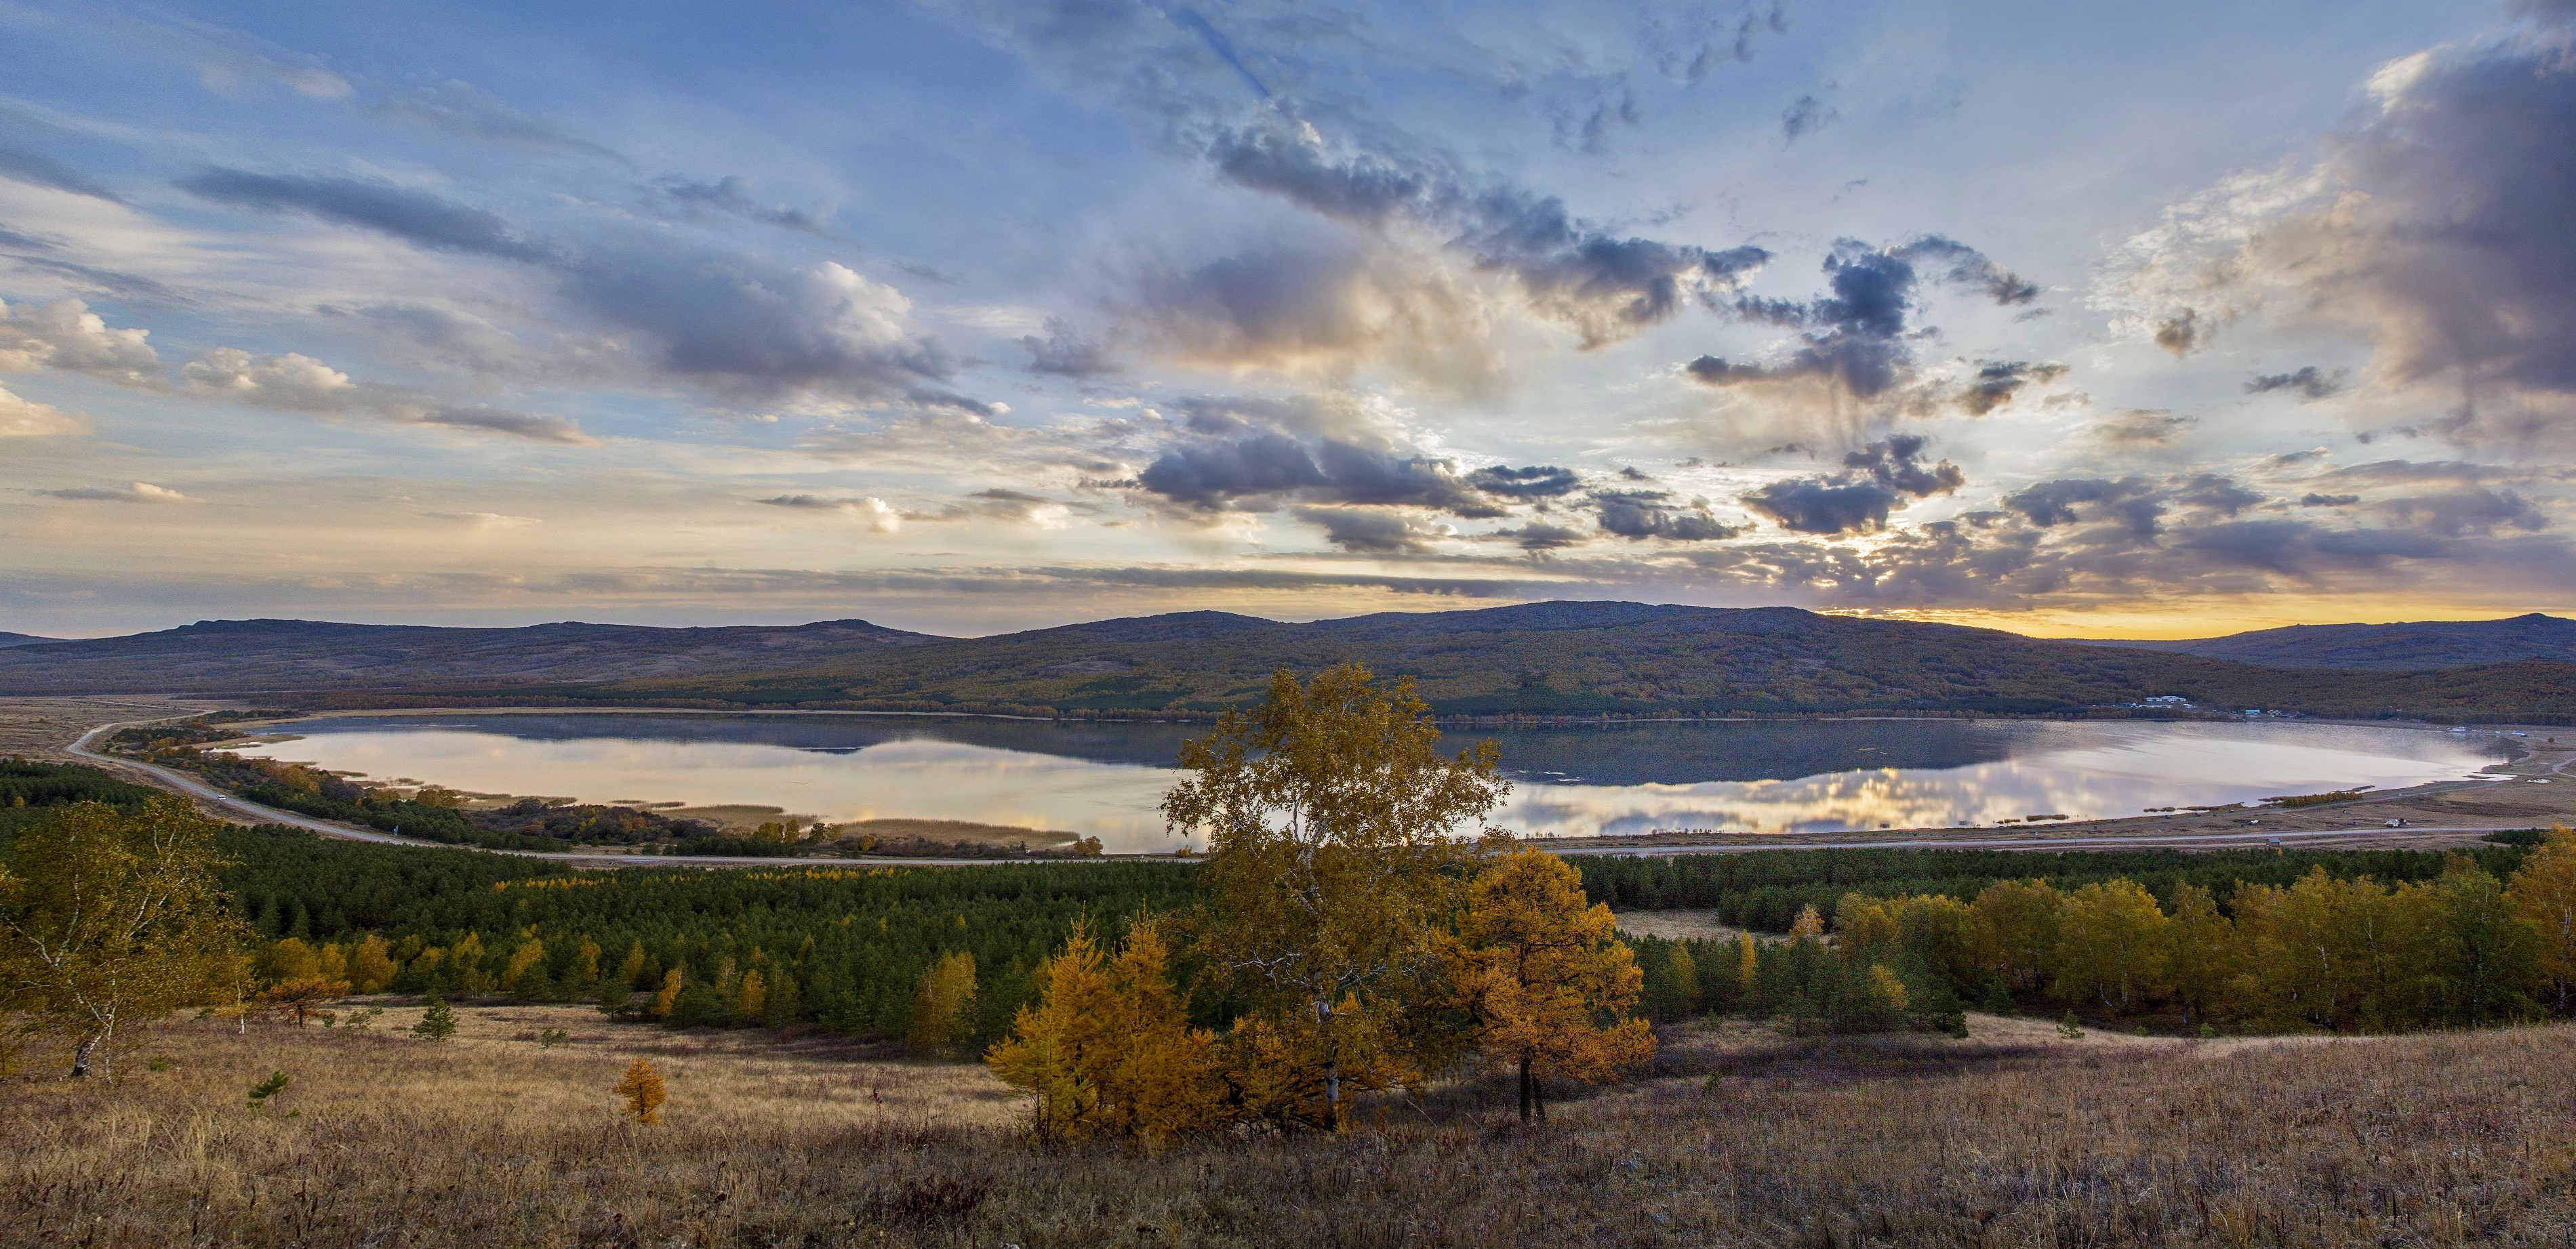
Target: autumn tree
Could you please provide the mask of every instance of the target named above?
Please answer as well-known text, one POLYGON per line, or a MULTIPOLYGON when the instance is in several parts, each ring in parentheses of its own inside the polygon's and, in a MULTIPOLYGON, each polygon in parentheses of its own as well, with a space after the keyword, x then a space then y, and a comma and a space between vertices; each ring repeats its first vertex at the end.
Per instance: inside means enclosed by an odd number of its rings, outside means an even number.
POLYGON ((640 1124, 654 1124, 660 1121, 659 1110, 667 1098, 663 1077, 644 1059, 635 1059, 630 1065, 621 1081, 613 1090, 623 1101, 625 1114, 633 1122, 640 1124))
POLYGON ((916 1048, 947 1054, 972 1025, 972 1013, 977 991, 977 971, 973 954, 961 950, 942 955, 926 973, 918 985, 906 1032, 906 1042, 916 1048))
POLYGON ((2113 1012, 2126 1012, 2143 997, 2161 990, 2171 951, 2170 921, 2146 889, 2125 878, 2086 885, 2063 898, 2059 913, 2056 940, 2050 953, 2051 992, 2065 1003, 2092 997, 2113 1012))
POLYGON ((290 1015, 295 1026, 304 1026, 309 1016, 331 1001, 348 994, 351 987, 348 981, 328 979, 318 973, 278 982, 261 991, 256 1000, 261 1007, 290 1015))
POLYGON ((2544 844, 2529 855, 2514 874, 2507 892, 2515 912, 2538 935, 2534 955, 2537 971, 2552 986, 2556 1010, 2562 1015, 2570 1012, 2570 989, 2576 985, 2576 833, 2562 825, 2551 830, 2544 844))
POLYGON ((1198 950, 1276 1036, 1286 1057, 1312 1065, 1321 1083, 1324 1122, 1339 1127, 1353 1088, 1387 1087, 1406 1078, 1405 1052, 1423 1036, 1406 1016, 1442 978, 1435 952, 1457 901, 1461 866, 1480 858, 1483 843, 1458 835, 1461 824, 1474 824, 1490 842, 1502 837, 1481 824, 1507 792, 1491 741, 1445 756, 1437 747, 1439 733, 1408 679, 1381 687, 1363 665, 1330 668, 1306 685, 1280 671, 1259 709, 1224 714, 1211 736, 1185 744, 1180 763, 1196 774, 1167 793, 1161 806, 1170 832, 1205 835, 1210 852, 1202 874, 1212 913, 1198 950))
POLYGON ((1078 924, 1063 948, 1039 968, 1037 1001, 1019 1010, 1011 1037, 988 1053, 988 1065, 1005 1083, 1035 1095, 1034 1133, 1044 1140, 1078 1139, 1094 1135, 1135 1136, 1154 1146, 1215 1124, 1225 1115, 1227 1090, 1213 1033, 1191 1026, 1169 974, 1170 952, 1157 924, 1136 923, 1113 959, 1092 940, 1087 925, 1078 924))
POLYGON ((2166 977, 2184 1008, 2185 1022, 2205 1022, 2224 999, 2242 964, 2237 933, 2232 922, 2219 912, 2211 891, 2186 881, 2175 886, 2166 977))
POLYGON ((100 803, 80 803, 18 837, 14 853, 17 872, 0 891, 0 984, 8 985, 27 1027, 71 1040, 74 1075, 88 1075, 94 1058, 103 1073, 119 1029, 217 994, 233 952, 249 932, 232 914, 219 884, 213 824, 177 799, 154 798, 130 815, 100 803))
POLYGON ((1520 1120, 1544 1119, 1543 1080, 1551 1076, 1594 1082, 1608 1080, 1653 1054, 1654 1036, 1646 1022, 1626 1015, 1639 996, 1643 978, 1628 947, 1615 938, 1613 913, 1603 904, 1587 905, 1577 872, 1555 855, 1526 849, 1502 857, 1473 878, 1459 928, 1461 997, 1480 1025, 1481 1046, 1488 1055, 1517 1068, 1520 1120))

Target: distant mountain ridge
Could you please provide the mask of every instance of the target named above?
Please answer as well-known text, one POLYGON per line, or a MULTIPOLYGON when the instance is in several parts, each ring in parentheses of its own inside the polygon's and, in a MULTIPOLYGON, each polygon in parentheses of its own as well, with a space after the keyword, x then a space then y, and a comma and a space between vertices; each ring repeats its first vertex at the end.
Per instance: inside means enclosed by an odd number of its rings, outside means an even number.
POLYGON ((4 648, 49 642, 59 640, 51 638, 7 632, 0 632, 0 648, 4 648))
POLYGON ((2202 711, 2259 708, 2345 716, 2576 722, 2576 663, 2536 660, 2432 672, 2266 667, 2159 646, 2100 645, 1943 624, 1825 615, 1787 607, 1731 609, 1605 602, 1544 602, 1463 611, 1378 614, 1291 624, 1212 610, 1104 620, 976 639, 896 631, 861 620, 694 629, 560 623, 505 630, 283 621, 214 621, 136 636, 0 648, 0 694, 214 693, 317 708, 476 702, 1196 716, 1257 703, 1276 669, 1306 674, 1349 659, 1416 681, 1422 697, 1441 714, 1579 716, 2088 713, 2178 695, 2202 711))
POLYGON ((772 667, 875 647, 907 645, 936 639, 852 619, 798 625, 667 628, 562 622, 512 628, 385 625, 258 619, 201 622, 164 631, 103 639, 43 641, 0 649, 0 693, 225 693, 394 689, 483 688, 680 676, 772 667))
POLYGON ((2152 650, 2282 668, 2322 668, 2386 671, 2419 671, 2480 666, 2536 660, 2576 663, 2576 620, 2533 613, 2502 620, 2373 624, 2297 625, 2212 638, 2162 641, 2100 641, 2096 645, 2152 650))

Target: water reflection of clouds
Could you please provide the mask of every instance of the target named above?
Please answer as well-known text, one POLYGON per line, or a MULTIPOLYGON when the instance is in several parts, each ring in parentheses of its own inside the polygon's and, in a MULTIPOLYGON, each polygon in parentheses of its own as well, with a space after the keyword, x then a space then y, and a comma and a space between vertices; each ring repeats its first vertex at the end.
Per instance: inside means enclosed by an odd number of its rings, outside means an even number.
MULTIPOLYGON (((1881 756, 1869 745, 1911 725, 1853 724, 1856 758, 1816 756, 1819 725, 1803 725, 1794 750, 1766 747, 1764 763, 1812 758, 1842 767, 1792 778, 1586 783, 1570 777, 1618 772, 1596 760, 1551 781, 1524 774, 1495 823, 1537 835, 1623 834, 1680 827, 1775 833, 1987 824, 2034 814, 2131 815, 2151 806, 2218 804, 2367 784, 2390 788, 2467 775, 2493 754, 2485 742, 2413 730, 2284 725, 2017 724, 1961 747, 1955 725, 1930 725, 1948 760, 1983 753, 1984 760, 1944 766, 1848 766, 1881 756)), ((943 818, 1098 835, 1113 852, 1166 852, 1180 843, 1165 835, 1156 806, 1179 772, 1141 762, 1150 752, 1097 750, 1081 756, 871 730, 864 745, 832 740, 821 728, 799 726, 792 741, 745 740, 741 729, 695 740, 666 720, 651 734, 621 735, 606 718, 519 735, 505 717, 489 721, 325 726, 265 753, 379 777, 412 777, 470 791, 683 803, 772 805, 838 822, 875 818, 943 818)), ((1662 739, 1604 734, 1598 739, 1549 735, 1578 756, 1662 739)), ((1663 775, 1687 775, 1677 754, 1653 762, 1663 775)), ((1030 746, 1053 745, 1057 738, 1032 734, 1030 746)))

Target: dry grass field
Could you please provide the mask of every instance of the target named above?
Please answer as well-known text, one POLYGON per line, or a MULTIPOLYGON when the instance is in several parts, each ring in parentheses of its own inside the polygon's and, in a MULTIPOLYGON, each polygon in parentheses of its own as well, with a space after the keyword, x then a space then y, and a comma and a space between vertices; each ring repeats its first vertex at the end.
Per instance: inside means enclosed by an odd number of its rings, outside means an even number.
POLYGON ((1741 1023, 1674 1030, 1647 1079, 1556 1107, 1551 1126, 1518 1130, 1499 1089, 1452 1085, 1421 1107, 1375 1106, 1342 1138, 1218 1139, 1150 1156, 1110 1145, 1046 1152, 1018 1140, 1013 1101, 974 1065, 875 1060, 862 1050, 748 1033, 680 1035, 610 1024, 579 1008, 464 1007, 457 1039, 437 1046, 394 1032, 419 1012, 394 1009, 373 1034, 183 1022, 148 1034, 112 1080, 80 1085, 46 1071, 0 1083, 0 1239, 14 1245, 576 1246, 1775 1245, 1788 1246, 2399 1245, 2576 1244, 2576 1027, 2344 1041, 2196 1042, 2095 1034, 2070 1042, 2039 1022, 1975 1018, 1970 1040, 1794 1041, 1741 1023), (670 1100, 659 1125, 621 1123, 609 1090, 630 1058, 649 1057, 668 1076, 670 1100), (272 1109, 250 1110, 245 1090, 273 1069, 294 1077, 272 1109))

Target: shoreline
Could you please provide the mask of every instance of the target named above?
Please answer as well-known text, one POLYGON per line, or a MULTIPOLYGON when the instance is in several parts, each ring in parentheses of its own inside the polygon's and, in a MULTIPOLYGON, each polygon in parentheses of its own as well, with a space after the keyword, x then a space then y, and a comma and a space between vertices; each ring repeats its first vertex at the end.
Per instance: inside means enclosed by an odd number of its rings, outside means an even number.
MULTIPOLYGON (((2027 825, 1859 830, 1805 833, 1648 833, 1622 836, 1528 837, 1526 843, 1559 854, 1667 856, 1778 849, 1911 848, 2047 850, 2115 847, 2209 849, 2277 844, 2427 847, 2464 844, 2488 833, 2576 822, 2576 732, 2552 726, 2466 725, 2470 732, 2522 734, 2523 759, 2488 766, 2481 777, 2429 783, 2300 808, 2244 807, 2197 813, 2167 813, 2027 825), (2477 801, 2502 789, 2510 804, 2477 801), (2532 786, 2534 776, 2555 783, 2532 786)), ((156 766, 88 750, 89 742, 116 729, 218 709, 173 698, 158 701, 174 715, 94 725, 57 753, 140 776, 199 802, 335 837, 418 846, 442 845, 267 808, 156 766)), ((958 866, 1067 861, 1147 861, 1180 857, 1168 854, 1112 854, 1095 857, 889 858, 646 855, 577 851, 486 851, 560 860, 579 866, 958 866)), ((860 716, 1040 721, 1038 717, 967 713, 677 708, 558 708, 521 706, 323 711, 239 723, 244 730, 332 716, 546 715, 860 716)), ((2303 718, 2252 722, 2411 729, 2449 735, 2457 730, 2420 722, 2352 721, 2303 718)), ((138 708, 137 700, 31 699, 16 701, 138 708)), ((1845 716, 1824 718, 1866 721, 1958 719, 1938 716, 1845 716)), ((2242 717, 2213 717, 2193 722, 2245 723, 2242 717)))

